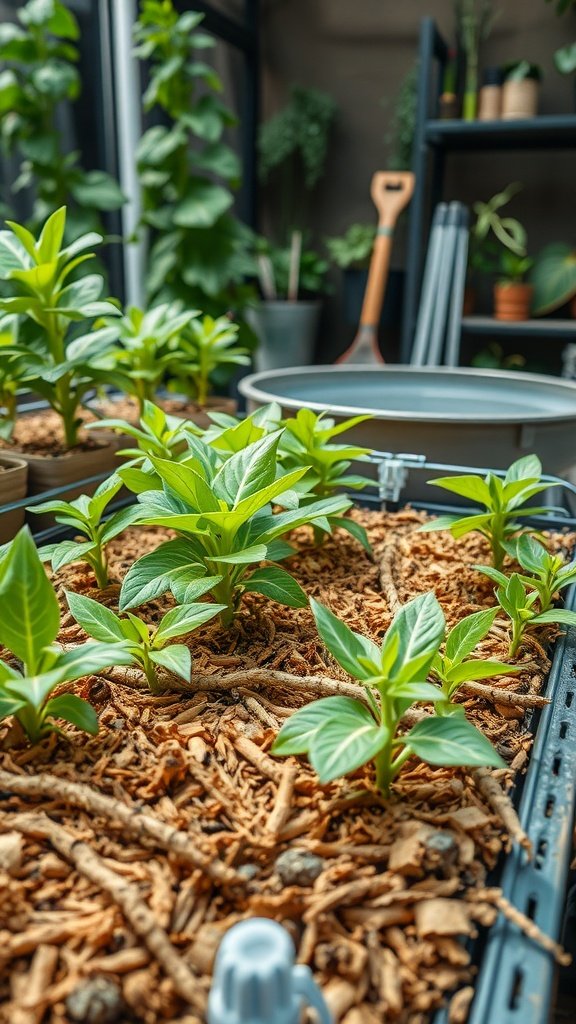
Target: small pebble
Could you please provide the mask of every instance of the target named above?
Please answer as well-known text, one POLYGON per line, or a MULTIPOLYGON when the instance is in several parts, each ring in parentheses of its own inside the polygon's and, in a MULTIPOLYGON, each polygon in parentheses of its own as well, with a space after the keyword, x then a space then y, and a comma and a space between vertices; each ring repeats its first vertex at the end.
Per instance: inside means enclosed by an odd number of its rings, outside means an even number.
POLYGON ((83 1024, 116 1024, 125 1017, 125 1005, 121 991, 116 982, 104 977, 95 977, 78 985, 69 995, 66 1000, 66 1008, 71 1020, 83 1024))
POLYGON ((324 863, 322 858, 306 850, 296 848, 287 850, 278 856, 275 862, 275 868, 284 885, 294 885, 307 886, 311 885, 323 870, 324 863))
POLYGON ((239 867, 237 873, 242 877, 249 881, 253 879, 257 876, 258 872, 258 868, 256 864, 247 863, 239 867))

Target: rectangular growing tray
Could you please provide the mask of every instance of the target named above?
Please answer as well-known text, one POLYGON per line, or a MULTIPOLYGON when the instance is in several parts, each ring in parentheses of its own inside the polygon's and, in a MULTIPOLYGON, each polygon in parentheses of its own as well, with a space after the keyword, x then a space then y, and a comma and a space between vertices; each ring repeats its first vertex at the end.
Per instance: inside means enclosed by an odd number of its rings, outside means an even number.
MULTIPOLYGON (((515 845, 492 880, 514 906, 533 921, 543 933, 557 942, 561 936, 566 886, 572 849, 572 835, 576 805, 576 628, 569 628, 556 644, 546 691, 552 702, 533 716, 534 741, 527 772, 516 784, 517 808, 521 822, 533 845, 533 859, 529 861, 524 851, 515 845)), ((473 998, 467 1024, 549 1024, 557 968, 553 957, 500 914, 482 942, 475 943, 474 955, 478 970, 473 998)), ((74 532, 65 527, 52 527, 35 536, 37 544, 67 539, 74 532)), ((542 529, 576 528, 576 519, 533 518, 542 529)), ((436 514, 466 510, 450 506, 418 502, 411 506, 436 514)), ((364 495, 358 504, 377 510, 382 504, 376 496, 364 495)), ((576 610, 576 587, 571 587, 565 600, 565 606, 576 610)), ((433 1024, 448 1024, 447 1009, 433 1015, 433 1024)))

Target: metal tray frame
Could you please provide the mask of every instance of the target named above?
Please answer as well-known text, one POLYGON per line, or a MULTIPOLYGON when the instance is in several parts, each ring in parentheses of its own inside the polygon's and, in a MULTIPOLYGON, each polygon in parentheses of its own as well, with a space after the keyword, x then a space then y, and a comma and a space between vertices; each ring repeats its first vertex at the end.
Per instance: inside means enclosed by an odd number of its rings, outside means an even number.
MULTIPOLYGON (((526 775, 517 780, 515 789, 520 820, 534 846, 533 860, 528 860, 525 852, 516 845, 505 859, 496 879, 506 898, 553 940, 560 940, 576 807, 576 628, 569 628, 556 644, 546 691, 552 702, 533 717, 535 738, 526 775)), ((501 915, 488 931, 483 942, 474 943, 473 952, 480 962, 468 1024, 548 1024, 557 972, 553 957, 501 915)), ((423 470, 475 471, 474 467, 460 467, 428 463, 421 457, 374 453, 380 480, 377 494, 352 495, 357 503, 370 508, 401 507, 402 482, 407 468, 423 470)), ((543 529, 576 528, 576 519, 538 516, 532 520, 543 529)), ((66 538, 74 531, 58 525, 34 535, 37 544, 66 538)), ((38 503, 68 490, 70 485, 0 508, 0 514, 14 508, 38 503)), ((427 502, 413 502, 412 506, 436 514, 465 508, 427 502)), ((576 610, 576 586, 566 595, 565 606, 576 610)), ((445 1008, 434 1015, 434 1024, 447 1024, 448 1016, 445 1008)), ((106 478, 107 473, 75 483, 76 487, 106 478)), ((110 512, 128 502, 113 503, 110 512)), ((550 478, 551 487, 558 484, 557 478, 550 478)))

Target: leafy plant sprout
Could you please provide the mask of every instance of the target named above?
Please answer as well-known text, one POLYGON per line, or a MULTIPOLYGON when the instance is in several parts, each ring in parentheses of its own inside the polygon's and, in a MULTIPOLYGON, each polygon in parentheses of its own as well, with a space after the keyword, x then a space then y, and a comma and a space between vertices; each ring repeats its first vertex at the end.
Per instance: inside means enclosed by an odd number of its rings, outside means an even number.
POLYGON ((3 354, 14 382, 40 394, 50 405, 62 420, 66 445, 73 448, 77 443, 80 424, 79 409, 83 398, 95 383, 105 381, 105 374, 98 367, 98 361, 114 344, 116 330, 109 327, 91 330, 93 320, 104 315, 117 316, 120 310, 110 301, 102 301, 103 278, 97 274, 90 274, 70 283, 70 274, 94 256, 87 250, 103 241, 95 232, 82 236, 62 249, 62 243, 66 225, 66 209, 62 207, 49 217, 37 239, 23 226, 8 220, 9 231, 0 231, 0 278, 10 284, 11 297, 0 299, 0 310, 20 317, 21 325, 18 338, 13 345, 6 346, 3 354), (80 333, 84 326, 88 333, 80 333))
POLYGON ((492 660, 471 657, 479 644, 488 634, 498 613, 498 609, 487 609, 472 614, 462 619, 448 632, 443 653, 439 650, 435 653, 430 670, 430 676, 440 684, 446 704, 436 703, 436 713, 452 713, 457 709, 463 712, 461 705, 452 704, 452 698, 464 682, 489 678, 504 674, 512 674, 519 671, 519 667, 492 660))
POLYGON ((576 612, 561 608, 551 608, 545 611, 539 610, 536 606, 539 600, 538 590, 526 584, 520 574, 514 573, 509 577, 494 571, 490 566, 483 570, 499 583, 495 591, 497 601, 510 620, 512 629, 508 655, 513 658, 517 655, 527 629, 540 625, 550 624, 555 625, 563 624, 572 626, 576 625, 576 612))
POLYGON ((115 474, 100 484, 92 497, 83 495, 69 502, 62 500, 52 500, 36 506, 30 506, 28 510, 37 514, 53 513, 58 523, 71 527, 86 537, 85 541, 67 540, 45 546, 38 552, 43 561, 50 561, 54 572, 68 564, 78 561, 86 562, 94 572, 99 589, 106 587, 109 582, 106 545, 138 518, 139 509, 133 505, 120 509, 106 519, 102 519, 108 506, 123 485, 122 479, 115 474))
POLYGON ((170 590, 178 603, 188 603, 188 586, 205 575, 213 578, 212 595, 216 602, 225 606, 220 617, 224 627, 231 624, 245 592, 257 592, 291 607, 303 607, 307 602, 306 595, 293 577, 277 565, 259 565, 265 561, 274 562, 285 558, 293 549, 281 539, 289 530, 347 510, 349 502, 344 496, 321 499, 307 506, 274 513, 270 503, 294 502, 297 497, 292 489, 305 474, 306 467, 278 475, 277 453, 280 436, 279 430, 238 451, 221 464, 216 452, 199 439, 189 438, 190 458, 177 464, 156 457, 150 460, 163 485, 163 490, 149 490, 139 494, 140 523, 165 526, 177 531, 179 538, 165 543, 141 558, 129 570, 121 587, 120 610, 135 607, 170 590))
POLYGON ((51 732, 59 731, 56 720, 65 720, 92 734, 98 732, 98 721, 95 711, 87 701, 72 693, 51 696, 56 687, 112 665, 128 665, 131 661, 130 655, 122 650, 115 650, 106 643, 87 643, 65 652, 55 642, 60 626, 60 612, 57 597, 47 577, 28 528, 24 527, 3 553, 0 565, 0 643, 21 666, 19 671, 10 660, 0 661, 0 720, 13 715, 33 744, 37 743, 51 732))
MULTIPOLYGON (((162 667, 187 682, 190 678, 192 663, 190 651, 186 645, 168 643, 173 639, 189 634, 225 609, 222 605, 203 603, 189 603, 172 609, 164 615, 157 627, 151 627, 130 612, 121 617, 99 602, 80 594, 67 592, 66 597, 71 612, 75 619, 88 635, 109 646, 112 655, 115 650, 128 653, 132 661, 140 667, 147 679, 151 692, 157 694, 167 688, 158 678, 158 667, 162 667)), ((195 596, 202 596, 210 587, 210 582, 199 580, 195 588, 195 596)))
POLYGON ((173 386, 194 398, 200 406, 204 407, 211 392, 215 375, 236 366, 250 365, 250 358, 247 350, 238 344, 239 326, 225 316, 217 317, 205 316, 200 319, 193 319, 184 333, 179 349, 181 358, 174 361, 170 371, 173 381, 173 386))
POLYGON ((518 460, 511 465, 503 479, 490 472, 483 478, 478 475, 467 475, 439 478, 428 482, 484 506, 463 516, 454 514, 441 516, 419 527, 421 532, 448 529, 456 539, 476 530, 490 542, 494 567, 500 570, 506 553, 505 544, 515 534, 522 530, 526 532, 529 528, 521 526, 516 517, 521 514, 534 516, 560 510, 548 506, 534 507, 527 504, 532 497, 548 489, 550 485, 542 480, 542 466, 536 455, 528 455, 518 460))
POLYGON ((341 777, 372 761, 376 764, 376 787, 387 797, 393 781, 412 755, 434 765, 477 765, 502 767, 504 763, 485 736, 462 716, 427 716, 403 734, 399 729, 403 715, 413 704, 442 702, 445 698, 437 686, 426 680, 445 634, 445 619, 433 592, 419 596, 402 607, 395 617, 380 647, 368 638, 354 632, 325 607, 311 598, 310 602, 320 637, 340 666, 365 687, 367 704, 350 697, 330 697, 316 701, 296 711, 283 725, 272 747, 272 752, 279 755, 307 754, 322 784, 341 777))

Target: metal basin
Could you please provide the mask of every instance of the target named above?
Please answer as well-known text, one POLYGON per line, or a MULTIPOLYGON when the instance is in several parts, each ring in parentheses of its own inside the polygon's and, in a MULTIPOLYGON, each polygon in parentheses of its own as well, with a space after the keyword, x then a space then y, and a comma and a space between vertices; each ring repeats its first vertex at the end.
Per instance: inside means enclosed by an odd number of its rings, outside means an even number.
POLYGON ((254 374, 244 378, 238 385, 250 411, 273 400, 279 402, 286 414, 305 406, 316 411, 326 410, 337 420, 361 413, 369 413, 373 419, 354 427, 346 439, 383 451, 423 454, 430 461, 485 467, 504 468, 523 455, 534 452, 539 456, 547 473, 571 477, 576 476, 576 382, 541 375, 457 368, 417 368, 395 365, 391 366, 329 366, 292 368, 254 374))

